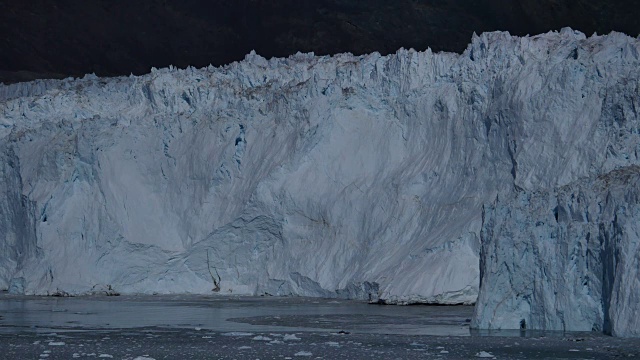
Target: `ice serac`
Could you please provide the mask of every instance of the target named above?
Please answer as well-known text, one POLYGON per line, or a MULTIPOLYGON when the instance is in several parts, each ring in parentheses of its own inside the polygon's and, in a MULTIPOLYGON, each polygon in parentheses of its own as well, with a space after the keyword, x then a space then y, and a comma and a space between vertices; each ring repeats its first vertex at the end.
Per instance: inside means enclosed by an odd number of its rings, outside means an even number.
POLYGON ((1 87, 0 147, 16 164, 4 171, 2 221, 20 218, 22 224, 0 238, 9 260, 0 262, 0 285, 33 294, 57 292, 84 293, 110 286, 121 293, 210 293, 219 279, 220 293, 354 297, 394 303, 473 303, 478 295, 482 205, 521 189, 552 188, 638 161, 631 145, 638 133, 619 137, 617 116, 634 117, 638 88, 638 41, 622 34, 588 37, 567 29, 559 32, 521 38, 498 32, 476 36, 464 54, 400 51, 390 56, 341 54, 331 57, 300 54, 284 59, 265 59, 253 53, 243 61, 219 68, 154 70, 142 77, 41 81, 1 87))
POLYGON ((593 179, 584 179, 556 189, 537 192, 521 192, 505 201, 499 201, 486 208, 483 232, 482 269, 482 285, 474 317, 474 327, 496 329, 526 328, 547 330, 602 331, 619 336, 640 336, 639 304, 640 294, 640 167, 634 165, 617 169, 593 179))
MULTIPOLYGON (((640 119, 637 109, 640 102, 640 74, 638 70, 638 41, 632 41, 629 47, 608 41, 590 44, 592 38, 582 43, 591 53, 590 66, 581 66, 571 73, 573 79, 567 82, 567 93, 589 97, 585 90, 598 94, 590 103, 582 104, 552 97, 547 99, 556 110, 539 112, 540 119, 529 124, 516 142, 522 144, 522 152, 515 157, 515 191, 510 194, 501 194, 484 208, 480 261, 481 283, 472 326, 481 329, 519 329, 590 331, 602 331, 618 336, 640 336, 639 312, 640 256, 638 222, 640 119), (542 183, 537 180, 558 175, 555 181, 542 183), (580 109, 577 118, 570 115, 576 109, 580 109), (527 133, 540 134, 529 139, 527 133)), ((584 48, 578 47, 570 57, 580 61, 584 48)))

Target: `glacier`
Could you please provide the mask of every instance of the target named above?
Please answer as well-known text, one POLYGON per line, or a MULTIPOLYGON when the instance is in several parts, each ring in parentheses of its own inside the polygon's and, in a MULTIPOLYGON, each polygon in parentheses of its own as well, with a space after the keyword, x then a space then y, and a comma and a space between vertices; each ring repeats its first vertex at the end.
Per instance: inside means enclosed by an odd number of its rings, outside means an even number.
MULTIPOLYGON (((384 57, 379 54, 319 56, 310 53, 268 60, 252 52, 242 61, 218 68, 156 69, 144 76, 47 80, 0 86, 0 177, 0 288, 27 294, 82 294, 112 289, 121 293, 206 293, 262 295, 296 295, 355 298, 397 304, 417 303, 470 304, 489 310, 496 297, 511 291, 506 287, 486 292, 489 273, 479 269, 487 264, 487 224, 482 221, 490 203, 526 192, 554 189, 637 164, 639 40, 620 33, 592 37, 568 29, 524 38, 497 31, 476 36, 463 54, 405 50, 384 57)), ((478 311, 474 323, 488 327, 489 312, 478 311)), ((505 317, 514 309, 501 307, 505 317)))
POLYGON ((485 219, 483 227, 482 288, 473 318, 473 327, 485 329, 511 329, 515 328, 570 331, 600 331, 617 336, 640 337, 639 299, 640 294, 640 166, 630 165, 593 178, 586 178, 555 189, 530 192, 521 191, 504 199, 499 199, 485 208, 485 219))

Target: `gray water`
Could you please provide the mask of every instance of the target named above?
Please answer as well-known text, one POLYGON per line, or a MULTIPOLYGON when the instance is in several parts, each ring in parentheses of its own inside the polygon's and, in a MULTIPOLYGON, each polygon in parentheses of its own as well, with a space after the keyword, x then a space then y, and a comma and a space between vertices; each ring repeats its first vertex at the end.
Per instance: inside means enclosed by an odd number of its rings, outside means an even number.
POLYGON ((147 327, 203 329, 220 332, 301 331, 346 331, 356 333, 417 335, 470 336, 469 320, 473 311, 472 306, 384 306, 355 301, 299 298, 239 297, 175 296, 129 296, 109 297, 103 296, 58 298, 52 297, 18 297, 0 294, 0 332, 13 332, 18 329, 37 331, 71 331, 85 329, 122 329, 147 327))
POLYGON ((99 296, 66 298, 13 296, 0 292, 0 359, 57 359, 109 357, 126 360, 144 359, 292 359, 300 356, 317 359, 437 359, 463 359, 490 356, 500 359, 602 359, 637 358, 640 353, 640 339, 623 339, 607 337, 597 333, 543 333, 511 331, 471 333, 468 322, 474 309, 469 306, 383 306, 354 301, 319 299, 192 296, 127 296, 113 297, 99 296))

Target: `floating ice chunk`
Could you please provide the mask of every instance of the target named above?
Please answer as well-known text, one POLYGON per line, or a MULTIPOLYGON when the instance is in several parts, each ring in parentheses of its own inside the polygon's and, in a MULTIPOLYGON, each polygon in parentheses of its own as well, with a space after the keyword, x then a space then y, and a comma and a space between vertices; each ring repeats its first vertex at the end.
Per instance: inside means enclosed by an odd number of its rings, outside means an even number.
POLYGON ((482 358, 491 358, 495 357, 494 355, 488 352, 482 351, 481 351, 477 353, 476 352, 475 357, 482 358))
POLYGON ((284 340, 301 340, 300 338, 295 335, 297 334, 287 334, 285 335, 284 336, 284 340))
POLYGON ((66 345, 65 342, 49 342, 48 345, 51 346, 62 346, 66 345))
POLYGON ((260 335, 253 337, 252 340, 261 341, 271 341, 272 339, 268 337, 260 335))
POLYGON ((302 351, 295 353, 294 356, 303 356, 305 357, 312 356, 312 353, 307 351, 302 351))
POLYGON ((245 332, 227 332, 229 333, 224 333, 221 335, 226 336, 251 336, 255 335, 253 333, 245 332))

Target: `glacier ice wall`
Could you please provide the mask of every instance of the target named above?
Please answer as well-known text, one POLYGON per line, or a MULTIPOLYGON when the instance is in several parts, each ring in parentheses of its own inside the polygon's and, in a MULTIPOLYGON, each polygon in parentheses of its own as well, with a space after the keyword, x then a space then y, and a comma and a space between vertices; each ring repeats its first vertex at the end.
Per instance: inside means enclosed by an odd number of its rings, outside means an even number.
POLYGON ((638 90, 638 41, 622 34, 589 37, 565 28, 562 32, 521 38, 498 32, 475 36, 463 55, 402 50, 392 55, 318 57, 308 53, 270 61, 251 53, 245 60, 221 68, 156 70, 142 77, 40 81, 0 87, 0 153, 3 160, 0 217, 0 286, 31 294, 59 292, 83 293, 109 285, 122 293, 210 292, 219 273, 221 293, 363 297, 378 297, 390 303, 422 302, 473 303, 478 295, 480 238, 482 205, 520 189, 552 188, 636 162, 637 132, 618 136, 619 117, 634 117, 638 90))
POLYGON ((482 286, 475 312, 473 327, 495 329, 520 327, 545 330, 602 331, 619 336, 640 336, 640 318, 637 311, 640 298, 640 191, 640 167, 634 165, 618 169, 592 179, 584 179, 557 189, 535 192, 522 192, 504 201, 500 200, 486 208, 483 234, 482 269, 482 286))

